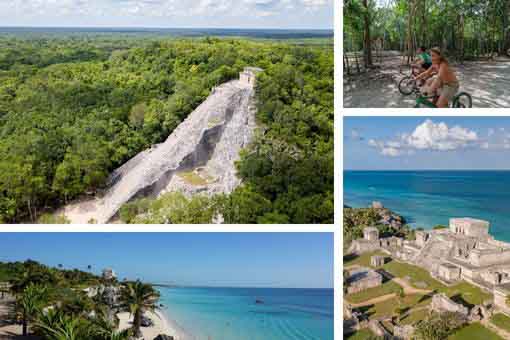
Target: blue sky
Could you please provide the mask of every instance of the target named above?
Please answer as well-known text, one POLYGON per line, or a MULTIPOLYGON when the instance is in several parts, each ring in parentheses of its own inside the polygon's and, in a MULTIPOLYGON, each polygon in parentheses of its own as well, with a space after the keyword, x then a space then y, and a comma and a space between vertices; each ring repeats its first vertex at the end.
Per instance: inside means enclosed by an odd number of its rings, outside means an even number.
POLYGON ((63 264, 65 268, 76 268, 85 270, 90 263, 97 274, 105 267, 112 267, 117 273, 119 278, 140 279, 151 282, 206 286, 223 286, 311 288, 331 288, 333 284, 333 234, 327 233, 145 233, 2 233, 0 237, 0 262, 23 261, 29 258, 53 266, 63 264))
POLYGON ((351 170, 357 170, 440 169, 491 169, 510 170, 510 117, 504 117, 345 117, 344 122, 344 169, 351 170))
POLYGON ((144 27, 163 27, 240 28, 333 28, 333 0, 7 0, 1 0, 0 5, 0 26, 57 26, 144 27))

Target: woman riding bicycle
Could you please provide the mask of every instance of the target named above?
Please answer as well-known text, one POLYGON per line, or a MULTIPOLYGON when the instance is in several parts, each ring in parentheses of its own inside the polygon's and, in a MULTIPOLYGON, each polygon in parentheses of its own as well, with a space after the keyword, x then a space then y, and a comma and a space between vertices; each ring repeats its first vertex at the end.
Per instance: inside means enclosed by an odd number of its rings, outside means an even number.
POLYGON ((423 87, 421 91, 425 94, 434 94, 439 89, 439 97, 435 103, 436 106, 441 108, 448 107, 448 102, 455 96, 459 89, 459 82, 454 72, 450 66, 446 58, 441 53, 439 48, 436 47, 431 49, 432 66, 426 71, 420 74, 415 78, 416 80, 425 79, 436 72, 438 73, 437 77, 429 79, 423 87))

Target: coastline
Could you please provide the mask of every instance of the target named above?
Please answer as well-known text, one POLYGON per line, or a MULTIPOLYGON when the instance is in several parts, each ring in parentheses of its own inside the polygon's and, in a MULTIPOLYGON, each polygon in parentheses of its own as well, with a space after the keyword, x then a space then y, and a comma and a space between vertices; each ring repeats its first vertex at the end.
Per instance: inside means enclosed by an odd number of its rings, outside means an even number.
MULTIPOLYGON (((176 340, 182 340, 181 332, 177 329, 171 326, 170 323, 160 311, 152 312, 148 311, 144 314, 151 319, 154 324, 150 327, 141 327, 142 334, 144 339, 152 340, 156 337, 161 334, 172 336, 176 340)), ((119 330, 122 331, 131 327, 132 327, 133 317, 129 312, 124 312, 116 314, 119 319, 119 330)))

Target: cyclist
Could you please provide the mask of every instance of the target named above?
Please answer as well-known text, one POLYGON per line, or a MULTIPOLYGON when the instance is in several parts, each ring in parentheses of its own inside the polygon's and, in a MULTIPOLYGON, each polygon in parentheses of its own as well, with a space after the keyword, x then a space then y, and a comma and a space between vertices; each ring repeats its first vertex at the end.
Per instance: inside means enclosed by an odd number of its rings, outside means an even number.
POLYGON ((459 82, 454 72, 450 66, 446 58, 442 54, 439 48, 436 47, 431 49, 432 67, 418 75, 415 79, 418 80, 425 79, 431 76, 435 71, 439 74, 435 77, 427 80, 425 85, 422 89, 422 93, 427 94, 435 94, 439 89, 438 93, 439 97, 435 103, 436 106, 441 108, 448 107, 448 103, 456 94, 460 87, 459 82))
POLYGON ((417 49, 417 57, 411 67, 418 70, 418 74, 423 72, 427 70, 432 66, 432 62, 431 57, 426 51, 425 47, 422 46, 417 49))

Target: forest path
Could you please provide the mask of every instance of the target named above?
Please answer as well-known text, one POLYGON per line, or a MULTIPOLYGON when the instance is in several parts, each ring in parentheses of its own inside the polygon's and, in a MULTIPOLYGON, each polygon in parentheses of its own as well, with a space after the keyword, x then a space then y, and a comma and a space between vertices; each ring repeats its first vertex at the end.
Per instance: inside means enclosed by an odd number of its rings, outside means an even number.
POLYGON ((72 223, 78 224, 95 223, 110 223, 122 205, 137 197, 156 197, 167 192, 180 191, 190 196, 196 193, 211 194, 231 192, 240 183, 234 163, 239 159, 239 152, 251 142, 255 126, 255 110, 253 102, 253 86, 239 80, 233 80, 215 88, 211 95, 182 122, 172 133, 165 142, 145 151, 141 152, 111 174, 108 188, 102 196, 73 203, 56 212, 64 215, 72 223))
MULTIPOLYGON (((414 107, 416 99, 415 95, 405 96, 398 91, 398 82, 405 76, 400 74, 398 66, 393 63, 374 70, 371 74, 358 76, 353 81, 344 76, 344 108, 382 108, 386 107, 409 108, 414 107)), ((510 61, 488 61, 466 62, 462 65, 453 65, 460 82, 460 91, 471 93, 474 108, 510 108, 510 61)))

